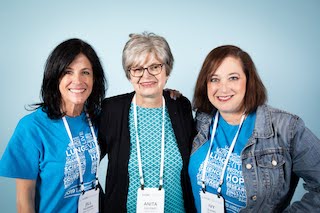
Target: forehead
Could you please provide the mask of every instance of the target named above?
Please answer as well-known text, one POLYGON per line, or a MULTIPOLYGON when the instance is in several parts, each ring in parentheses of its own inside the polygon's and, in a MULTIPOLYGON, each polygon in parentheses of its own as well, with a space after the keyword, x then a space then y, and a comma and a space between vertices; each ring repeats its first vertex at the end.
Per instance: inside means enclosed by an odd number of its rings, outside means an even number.
POLYGON ((69 65, 68 67, 80 66, 84 66, 88 68, 91 68, 92 66, 90 61, 87 57, 87 56, 81 53, 77 55, 74 59, 69 65))
POLYGON ((230 56, 229 56, 224 59, 223 59, 221 63, 217 68, 216 70, 212 70, 211 74, 214 75, 226 75, 234 73, 243 74, 244 74, 244 72, 241 60, 237 58, 230 56))

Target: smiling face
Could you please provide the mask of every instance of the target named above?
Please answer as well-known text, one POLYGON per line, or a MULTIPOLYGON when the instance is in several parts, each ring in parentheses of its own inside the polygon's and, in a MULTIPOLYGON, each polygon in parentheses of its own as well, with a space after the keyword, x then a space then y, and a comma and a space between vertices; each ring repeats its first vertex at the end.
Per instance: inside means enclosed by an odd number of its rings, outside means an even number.
POLYGON ((208 98, 212 105, 219 110, 220 114, 225 118, 231 118, 231 120, 238 119, 242 114, 244 109, 243 104, 246 91, 246 83, 247 79, 242 67, 240 60, 233 57, 226 57, 222 62, 220 66, 216 70, 216 71, 209 76, 209 79, 207 84, 208 98))
POLYGON ((90 95, 92 91, 93 83, 93 73, 92 66, 90 62, 86 56, 82 54, 78 54, 73 61, 65 70, 65 74, 61 77, 59 85, 59 90, 61 94, 62 100, 62 104, 61 109, 65 112, 70 116, 76 116, 80 114, 83 110, 84 104, 90 95))
MULTIPOLYGON (((162 69, 160 73, 156 75, 152 75, 145 69, 143 75, 144 76, 138 77, 130 76, 130 81, 133 86, 136 93, 136 96, 137 104, 141 106, 146 106, 145 103, 149 103, 152 105, 157 105, 162 102, 162 94, 168 77, 166 74, 165 66, 162 66, 162 69)), ((135 69, 143 67, 144 68, 151 66, 151 65, 162 64, 162 62, 157 59, 154 54, 149 54, 145 63, 141 66, 131 68, 135 69)))

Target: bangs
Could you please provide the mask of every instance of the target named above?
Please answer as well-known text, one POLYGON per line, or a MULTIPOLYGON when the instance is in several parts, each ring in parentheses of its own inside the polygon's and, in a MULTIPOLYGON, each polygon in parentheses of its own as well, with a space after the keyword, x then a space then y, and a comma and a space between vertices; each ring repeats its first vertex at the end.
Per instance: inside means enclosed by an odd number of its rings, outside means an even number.
POLYGON ((161 62, 163 61, 161 60, 160 60, 155 51, 151 49, 147 50, 145 49, 143 50, 134 56, 132 55, 128 60, 128 68, 135 67, 142 67, 151 59, 149 58, 154 58, 161 62))

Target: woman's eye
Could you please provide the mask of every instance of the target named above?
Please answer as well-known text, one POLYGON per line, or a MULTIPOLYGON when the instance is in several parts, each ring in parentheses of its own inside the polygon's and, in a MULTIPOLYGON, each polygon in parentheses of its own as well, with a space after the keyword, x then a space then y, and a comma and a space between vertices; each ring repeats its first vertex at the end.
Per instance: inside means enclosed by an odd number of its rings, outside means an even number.
POLYGON ((161 66, 157 64, 156 65, 152 65, 149 67, 151 71, 152 70, 156 70, 161 66))
POLYGON ((232 76, 228 79, 233 80, 238 80, 240 78, 236 76, 232 76))
POLYGON ((86 75, 90 75, 90 72, 88 71, 83 71, 83 74, 86 75))
POLYGON ((131 69, 133 72, 138 73, 144 72, 142 71, 145 69, 141 68, 134 68, 136 69, 131 69))
POLYGON ((218 82, 220 80, 217 78, 212 78, 211 77, 210 82, 218 82))
POLYGON ((135 70, 135 71, 140 73, 144 71, 144 68, 139 68, 135 70))
POLYGON ((65 76, 67 74, 72 74, 72 71, 70 70, 65 70, 64 72, 65 76))

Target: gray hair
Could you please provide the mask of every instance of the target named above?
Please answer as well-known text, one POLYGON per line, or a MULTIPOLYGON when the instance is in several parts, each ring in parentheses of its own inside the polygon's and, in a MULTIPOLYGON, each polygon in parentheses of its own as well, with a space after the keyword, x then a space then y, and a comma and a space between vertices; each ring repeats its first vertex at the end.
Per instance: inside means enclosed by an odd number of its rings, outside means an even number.
POLYGON ((166 39, 153 33, 145 32, 141 34, 129 34, 130 39, 127 42, 123 50, 122 61, 123 68, 125 72, 127 78, 130 79, 130 75, 129 70, 131 67, 135 67, 143 65, 147 61, 147 57, 150 53, 154 54, 159 61, 165 65, 166 71, 166 75, 169 76, 171 72, 173 67, 174 59, 170 49, 169 45, 166 40, 166 39))

